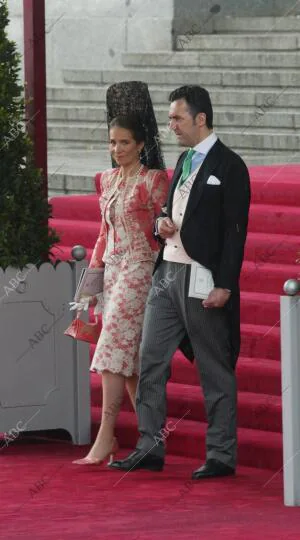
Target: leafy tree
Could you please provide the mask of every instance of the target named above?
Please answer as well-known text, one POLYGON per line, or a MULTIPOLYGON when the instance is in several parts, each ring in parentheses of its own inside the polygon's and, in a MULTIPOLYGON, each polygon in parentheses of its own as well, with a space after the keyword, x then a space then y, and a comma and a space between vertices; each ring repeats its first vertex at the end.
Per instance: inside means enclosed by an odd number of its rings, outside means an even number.
POLYGON ((54 230, 48 227, 48 219, 51 215, 51 208, 42 191, 42 177, 41 170, 37 169, 34 163, 33 146, 31 141, 25 132, 25 111, 24 90, 19 81, 19 75, 21 63, 21 57, 16 48, 16 44, 8 39, 6 30, 9 20, 6 0, 0 0, 0 267, 12 266, 22 268, 29 263, 37 264, 42 261, 49 260, 51 253, 51 248, 59 239, 54 230))

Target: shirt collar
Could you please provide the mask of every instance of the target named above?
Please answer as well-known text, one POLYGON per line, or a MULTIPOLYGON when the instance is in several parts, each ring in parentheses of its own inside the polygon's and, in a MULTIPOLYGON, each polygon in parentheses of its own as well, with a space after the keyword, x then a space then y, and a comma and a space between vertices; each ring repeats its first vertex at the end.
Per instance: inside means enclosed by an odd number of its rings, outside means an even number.
POLYGON ((195 151, 200 153, 206 155, 215 143, 217 141, 217 137, 215 133, 213 131, 211 134, 202 141, 192 148, 195 150, 195 151))

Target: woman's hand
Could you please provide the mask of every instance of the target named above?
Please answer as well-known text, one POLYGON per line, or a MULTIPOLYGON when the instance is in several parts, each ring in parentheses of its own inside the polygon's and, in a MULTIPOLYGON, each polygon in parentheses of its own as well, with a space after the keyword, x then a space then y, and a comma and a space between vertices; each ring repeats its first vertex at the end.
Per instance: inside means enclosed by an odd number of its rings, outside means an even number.
POLYGON ((79 299, 79 302, 71 302, 68 304, 72 307, 70 307, 70 311, 74 310, 79 311, 86 311, 90 308, 89 307, 97 304, 97 299, 96 297, 88 296, 84 296, 79 299))

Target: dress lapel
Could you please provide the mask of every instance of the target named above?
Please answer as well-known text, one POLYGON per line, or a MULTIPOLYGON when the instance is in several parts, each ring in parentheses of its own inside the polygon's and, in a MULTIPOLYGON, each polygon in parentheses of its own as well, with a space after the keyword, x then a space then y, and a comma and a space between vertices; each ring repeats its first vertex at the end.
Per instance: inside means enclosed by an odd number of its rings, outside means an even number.
POLYGON ((202 195, 203 189, 207 180, 214 170, 219 162, 221 158, 222 154, 222 147, 223 145, 219 138, 208 153, 203 162, 192 186, 183 220, 182 229, 196 208, 202 195))

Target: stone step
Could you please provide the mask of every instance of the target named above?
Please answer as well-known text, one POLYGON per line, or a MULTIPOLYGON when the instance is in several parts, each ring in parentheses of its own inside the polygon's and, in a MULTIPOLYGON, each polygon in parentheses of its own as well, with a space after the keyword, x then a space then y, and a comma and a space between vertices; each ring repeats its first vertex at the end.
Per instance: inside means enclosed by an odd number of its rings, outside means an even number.
MULTIPOLYGON (((100 125, 96 123, 92 124, 77 124, 75 123, 67 125, 58 123, 48 122, 48 139, 54 141, 62 140, 63 141, 84 141, 85 143, 92 142, 107 142, 108 138, 106 122, 100 123, 100 125)), ((161 140, 166 141, 170 144, 176 144, 175 136, 165 130, 161 136, 161 140), (174 136, 174 142, 172 140, 174 136)))
MULTIPOLYGON (((241 155, 245 162, 248 166, 255 165, 283 165, 289 163, 299 163, 299 155, 295 152, 281 151, 276 148, 276 152, 267 151, 262 154, 253 152, 253 149, 246 149, 232 148, 241 155)), ((75 151, 78 153, 86 153, 90 150, 100 152, 105 148, 107 153, 107 148, 103 145, 78 145, 66 142, 64 145, 65 151, 75 151)), ((166 155, 169 151, 171 147, 164 147, 165 162, 168 167, 174 166, 178 158, 178 153, 174 154, 174 158, 169 160, 166 155)), ((60 148, 56 143, 53 145, 49 145, 49 151, 52 152, 60 148)), ((103 163, 99 160, 101 167, 107 168, 103 163)), ((55 175, 53 170, 51 174, 55 175)))
POLYGON ((222 86, 241 86, 252 87, 271 86, 278 87, 278 91, 280 92, 285 89, 293 90, 293 87, 300 87, 300 72, 295 70, 275 71, 269 69, 265 71, 249 70, 236 70, 223 72, 222 77, 222 86))
MULTIPOLYGON (((208 87, 213 104, 220 106, 261 106, 263 105, 267 107, 271 105, 275 107, 295 107, 299 108, 300 98, 300 90, 286 88, 283 93, 282 89, 267 88, 254 88, 234 90, 224 89, 213 87, 208 87)), ((47 87, 47 97, 48 103, 66 104, 70 103, 84 106, 94 102, 97 105, 105 103, 107 89, 109 85, 105 85, 91 88, 82 86, 47 87)), ((149 85, 149 90, 154 105, 167 104, 169 93, 175 86, 162 89, 149 85)))
POLYGON ((183 30, 177 30, 176 35, 190 35, 194 34, 199 35, 220 35, 229 34, 233 35, 237 34, 239 35, 248 34, 261 35, 289 33, 298 33, 300 29, 300 15, 290 15, 296 6, 294 8, 283 10, 282 15, 278 17, 262 16, 261 17, 255 16, 240 16, 240 17, 221 14, 217 16, 205 18, 199 14, 199 18, 196 22, 186 14, 181 17, 179 26, 183 30))
POLYGON ((199 66, 199 52, 191 52, 169 51, 164 52, 142 53, 124 53, 122 56, 122 64, 126 67, 153 67, 156 69, 160 67, 171 67, 175 66, 182 67, 195 67, 199 66))
POLYGON ((54 171, 51 175, 51 168, 50 171, 50 175, 48 179, 48 186, 52 193, 54 192, 68 194, 68 193, 77 194, 91 193, 95 192, 95 187, 94 182, 93 175, 89 176, 82 175, 62 174, 55 174, 54 171))
POLYGON ((142 70, 137 69, 125 70, 127 69, 117 70, 104 70, 100 71, 92 70, 63 70, 63 75, 65 83, 104 84, 112 84, 116 82, 125 81, 139 80, 149 84, 169 84, 173 87, 183 83, 188 79, 190 84, 200 84, 200 79, 205 80, 207 86, 212 85, 221 85, 221 72, 214 72, 210 70, 202 71, 200 76, 199 69, 195 70, 158 70, 147 68, 142 70))
POLYGON ((268 52, 262 51, 248 52, 232 51, 229 56, 227 51, 204 52, 184 52, 162 53, 127 53, 122 56, 122 62, 125 67, 139 67, 141 66, 159 68, 178 66, 179 67, 200 67, 243 68, 246 66, 249 68, 254 67, 263 69, 270 68, 284 69, 287 68, 296 68, 300 66, 299 52, 268 52))
MULTIPOLYGON (((284 114, 280 114, 272 109, 264 107, 253 109, 253 108, 230 112, 226 109, 221 111, 216 107, 214 110, 214 124, 217 126, 239 126, 243 129, 252 126, 296 129, 300 127, 300 113, 284 110, 284 114)), ((105 104, 101 107, 73 106, 59 106, 48 105, 47 110, 47 117, 51 127, 55 121, 77 122, 82 121, 88 128, 88 122, 99 122, 101 127, 106 127, 106 115, 105 104)), ((155 113, 158 124, 168 125, 168 106, 161 108, 155 108, 155 113)))
POLYGON ((280 17, 233 17, 229 16, 215 17, 212 18, 213 32, 216 33, 260 33, 262 32, 269 33, 295 32, 300 31, 300 16, 290 16, 282 14, 284 15, 280 17))
MULTIPOLYGON (((108 149, 108 145, 104 143, 99 145, 97 149, 90 149, 87 147, 73 149, 68 147, 66 143, 62 145, 58 146, 49 143, 48 152, 48 157, 49 177, 62 178, 69 175, 78 178, 82 178, 84 183, 86 177, 94 177, 95 173, 111 167, 111 161, 108 149)), ((173 167, 177 161, 182 149, 178 147, 173 147, 164 151, 164 158, 166 163, 166 167, 173 167)), ((78 189, 81 187, 78 184, 78 189)))
MULTIPOLYGON (((65 174, 55 173, 50 166, 49 169, 49 177, 48 179, 49 195, 60 194, 58 195, 68 194, 72 194, 95 193, 94 180, 93 182, 94 173, 98 170, 104 170, 111 166, 110 162, 105 160, 99 160, 100 165, 94 168, 90 176, 82 175, 74 173, 69 173, 65 174)), ((268 155, 256 157, 251 155, 241 153, 240 154, 248 166, 253 165, 260 165, 281 164, 299 162, 296 155, 293 161, 289 155, 275 156, 274 153, 268 155)), ((176 163, 178 156, 174 154, 173 159, 169 158, 169 161, 165 160, 171 168, 176 163)))
POLYGON ((82 105, 81 106, 77 105, 51 105, 47 104, 47 119, 51 121, 57 121, 55 120, 73 122, 71 121, 93 122, 98 121, 106 124, 106 113, 105 104, 101 107, 82 105))
POLYGON ((253 35, 243 33, 243 35, 231 34, 208 34, 202 35, 189 33, 177 37, 176 44, 178 50, 238 50, 243 50, 247 51, 252 50, 264 51, 269 50, 276 50, 281 51, 283 50, 296 51, 300 49, 300 38, 298 33, 279 33, 276 35, 272 35, 272 31, 260 34, 253 35))
MULTIPOLYGON (((258 107, 268 108, 271 107, 279 107, 284 108, 295 107, 299 110, 300 96, 300 91, 295 89, 291 89, 287 86, 283 86, 285 87, 279 89, 268 91, 264 89, 254 90, 251 88, 243 91, 249 95, 254 91, 255 95, 255 105, 258 107)), ((242 92, 242 88, 236 93, 241 94, 242 92)))
POLYGON ((293 69, 281 71, 267 70, 263 71, 243 69, 230 70, 214 69, 207 70, 200 68, 187 70, 183 69, 174 70, 170 69, 158 70, 146 68, 148 69, 112 70, 97 71, 83 70, 64 70, 63 75, 66 83, 93 84, 113 83, 123 81, 141 80, 149 84, 170 84, 173 88, 189 81, 189 84, 203 84, 204 80, 207 88, 213 85, 233 87, 245 86, 250 87, 260 87, 262 86, 287 88, 300 87, 300 74, 293 69))
MULTIPOLYGON (((259 128, 253 125, 246 128, 245 133, 241 136, 241 128, 217 128, 217 132, 227 145, 234 148, 250 148, 279 149, 291 151, 299 151, 300 145, 300 133, 290 133, 282 128, 280 132, 272 132, 267 128, 259 128)), ((94 141, 103 142, 107 142, 107 128, 103 126, 90 126, 75 124, 71 126, 67 126, 63 124, 48 124, 48 138, 53 141, 81 141, 94 143, 94 141)), ((177 145, 175 135, 166 129, 160 132, 163 145, 177 145)))
MULTIPOLYGON (((108 148, 107 142, 98 143, 93 145, 96 148, 91 148, 92 145, 83 143, 78 144, 77 146, 72 148, 67 142, 61 144, 61 142, 49 141, 48 146, 49 156, 56 161, 52 163, 52 168, 56 165, 57 169, 63 165, 63 167, 59 169, 59 173, 65 169, 65 174, 69 171, 78 173, 78 163, 83 163, 82 173, 86 174, 88 169, 92 173, 98 166, 100 161, 104 159, 109 161, 108 148), (74 162, 77 166, 71 166, 74 162), (64 168, 67 163, 68 168, 64 168)), ((248 148, 245 154, 251 158, 261 158, 265 156, 269 157, 274 156, 274 152, 256 148, 254 149, 248 148)), ((166 146, 164 150, 164 155, 166 159, 170 156, 177 160, 182 151, 182 147, 166 146)), ((278 149, 277 151, 281 158, 286 159, 286 163, 288 163, 288 157, 292 153, 278 149)), ((172 167, 174 163, 169 166, 172 167)))
POLYGON ((47 103, 56 102, 61 103, 68 102, 84 104, 93 103, 104 103, 106 99, 106 94, 108 85, 100 87, 99 86, 95 86, 91 88, 84 86, 67 86, 47 86, 47 103))

